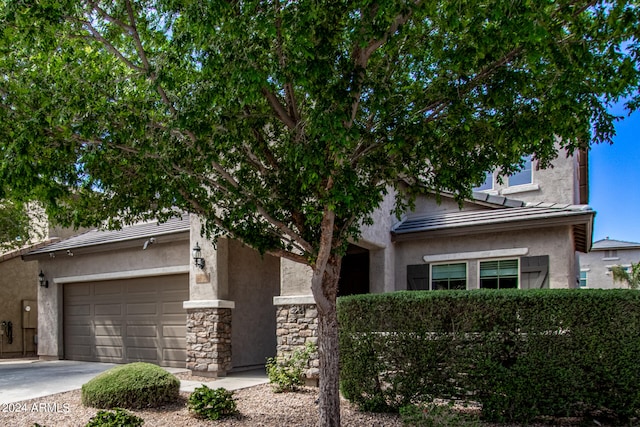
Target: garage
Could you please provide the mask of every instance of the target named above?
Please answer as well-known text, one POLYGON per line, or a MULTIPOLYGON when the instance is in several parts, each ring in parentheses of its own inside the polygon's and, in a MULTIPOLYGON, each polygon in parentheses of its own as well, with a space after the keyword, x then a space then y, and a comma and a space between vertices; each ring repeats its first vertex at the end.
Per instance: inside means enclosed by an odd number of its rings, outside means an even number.
POLYGON ((189 300, 189 280, 186 274, 171 275, 84 283, 65 283, 63 290, 63 324, 64 358, 70 360, 92 361, 116 363, 127 363, 141 361, 169 367, 184 367, 186 359, 186 311, 183 307, 183 301, 189 300))

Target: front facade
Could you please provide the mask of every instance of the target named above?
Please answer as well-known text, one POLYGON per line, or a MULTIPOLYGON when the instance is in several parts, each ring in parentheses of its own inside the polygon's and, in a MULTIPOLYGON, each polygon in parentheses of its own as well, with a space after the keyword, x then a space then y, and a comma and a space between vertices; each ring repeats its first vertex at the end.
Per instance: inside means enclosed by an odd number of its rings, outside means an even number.
MULTIPOLYGON (((310 267, 258 253, 230 239, 219 239, 215 246, 201 236, 198 217, 183 215, 163 224, 151 223, 141 224, 118 231, 91 231, 30 252, 23 256, 45 274, 48 287, 38 287, 38 316, 40 324, 38 353, 41 358, 89 360, 122 363, 143 360, 165 366, 186 367, 203 375, 222 376, 231 371, 263 366, 267 357, 282 356, 317 339, 317 313, 310 287, 310 267)), ((392 193, 374 214, 374 225, 363 229, 361 240, 351 243, 343 262, 338 295, 388 292, 407 289, 560 288, 578 287, 579 269, 577 253, 589 250, 594 213, 586 204, 586 167, 578 157, 560 158, 549 176, 531 165, 529 175, 511 179, 511 186, 501 186, 492 174, 490 187, 480 190, 460 208, 457 202, 444 196, 439 204, 430 193, 418 198, 415 210, 397 219, 392 213, 393 197, 392 193)), ((318 368, 314 361, 306 376, 317 379, 318 368)))
POLYGON ((219 239, 216 249, 200 238, 198 219, 185 214, 160 224, 154 222, 135 225, 119 231, 90 231, 31 251, 22 258, 43 272, 46 285, 38 288, 38 317, 40 324, 38 354, 41 359, 64 359, 120 363, 144 361, 164 366, 187 367, 204 375, 224 375, 231 369, 246 369, 263 365, 266 358, 275 355, 276 342, 275 311, 272 300, 279 287, 280 264, 278 259, 260 254, 233 241, 219 239), (201 268, 193 264, 191 248, 200 244, 205 263, 201 268))
POLYGON ((635 264, 640 262, 640 243, 617 240, 607 238, 594 242, 590 253, 580 256, 580 288, 598 288, 602 289, 623 288, 629 288, 627 283, 614 281, 611 271, 611 267, 616 266, 620 266, 630 269, 632 263, 635 264))

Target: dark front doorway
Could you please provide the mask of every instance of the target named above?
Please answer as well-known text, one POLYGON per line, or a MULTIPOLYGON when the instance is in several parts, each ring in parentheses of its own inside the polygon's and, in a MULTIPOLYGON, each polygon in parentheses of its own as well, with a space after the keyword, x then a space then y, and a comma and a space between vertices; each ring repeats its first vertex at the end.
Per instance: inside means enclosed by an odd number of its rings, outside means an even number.
POLYGON ((347 252, 342 261, 342 265, 338 288, 338 296, 344 296, 348 295, 369 293, 369 269, 370 265, 369 256, 369 251, 356 245, 350 244, 348 248, 347 252))

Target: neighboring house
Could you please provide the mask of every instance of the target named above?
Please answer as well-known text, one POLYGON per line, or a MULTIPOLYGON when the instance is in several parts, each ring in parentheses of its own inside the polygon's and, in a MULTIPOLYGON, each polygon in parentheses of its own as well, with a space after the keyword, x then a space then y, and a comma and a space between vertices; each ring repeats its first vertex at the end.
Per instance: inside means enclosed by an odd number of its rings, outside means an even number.
POLYGON ((72 234, 72 230, 50 227, 45 223, 36 219, 43 215, 34 215, 32 219, 32 225, 36 230, 33 234, 33 241, 28 242, 21 248, 0 253, 0 358, 10 358, 37 355, 38 323, 38 308, 37 303, 39 270, 37 264, 26 264, 21 261, 21 256, 37 248, 72 234))
POLYGON ((623 282, 618 282, 614 281, 610 268, 617 265, 631 269, 631 263, 636 263, 640 262, 640 243, 630 242, 611 239, 607 238, 594 242, 589 253, 581 256, 580 261, 580 288, 599 288, 603 289, 620 288, 628 288, 627 284, 623 282))
MULTIPOLYGON (((38 289, 38 311, 40 322, 39 357, 60 358, 124 363, 141 359, 167 366, 185 366, 201 374, 214 376, 262 365, 269 356, 286 353, 317 338, 317 313, 310 287, 310 267, 259 253, 232 240, 219 239, 215 246, 201 237, 199 218, 187 215, 162 224, 146 223, 116 231, 93 231, 28 252, 23 259, 37 262, 49 285, 38 289)), ((587 154, 558 158, 551 170, 537 171, 534 164, 518 178, 507 178, 502 185, 492 174, 490 187, 475 193, 473 199, 465 202, 462 211, 454 200, 444 195, 439 205, 429 193, 417 200, 415 210, 399 219, 392 215, 393 195, 389 195, 374 215, 374 225, 363 229, 362 239, 350 245, 343 262, 338 295, 385 292, 408 289, 548 288, 577 288, 579 273, 578 253, 590 249, 594 212, 587 205, 587 154)))

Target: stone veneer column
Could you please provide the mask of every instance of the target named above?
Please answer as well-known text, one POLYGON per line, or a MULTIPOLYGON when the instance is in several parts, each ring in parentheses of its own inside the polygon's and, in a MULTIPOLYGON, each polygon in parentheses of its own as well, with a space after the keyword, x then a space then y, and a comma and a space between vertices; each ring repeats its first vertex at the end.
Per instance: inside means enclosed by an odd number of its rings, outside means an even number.
MULTIPOLYGON (((303 349, 307 343, 312 343, 317 344, 318 334, 318 317, 317 308, 312 296, 286 296, 282 297, 274 297, 274 305, 276 305, 277 358, 282 359, 291 356, 297 349, 303 349)), ((305 372, 305 378, 307 385, 317 385, 319 377, 319 360, 316 355, 310 361, 305 372)))
POLYGON ((186 367, 191 370, 194 375, 217 377, 224 377, 231 368, 231 335, 232 309, 234 305, 233 301, 217 300, 210 301, 184 301, 184 307, 187 311, 186 336, 186 348, 187 352, 186 367))

